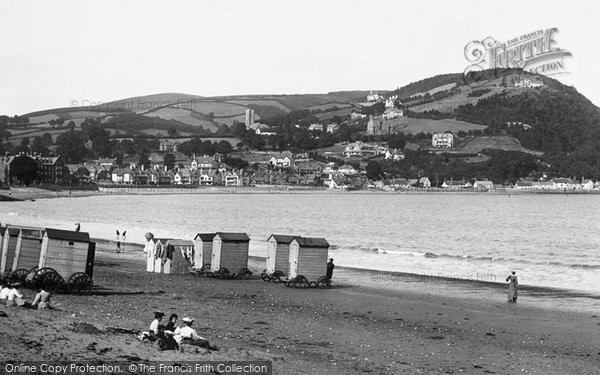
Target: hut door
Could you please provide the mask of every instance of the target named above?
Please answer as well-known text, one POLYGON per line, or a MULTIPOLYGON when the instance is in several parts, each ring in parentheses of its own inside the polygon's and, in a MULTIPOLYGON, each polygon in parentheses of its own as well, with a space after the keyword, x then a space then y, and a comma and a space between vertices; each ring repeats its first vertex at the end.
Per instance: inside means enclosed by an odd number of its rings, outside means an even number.
POLYGON ((96 243, 94 242, 90 242, 88 246, 88 251, 86 265, 85 273, 91 278, 93 278, 93 268, 95 259, 95 255, 96 243))

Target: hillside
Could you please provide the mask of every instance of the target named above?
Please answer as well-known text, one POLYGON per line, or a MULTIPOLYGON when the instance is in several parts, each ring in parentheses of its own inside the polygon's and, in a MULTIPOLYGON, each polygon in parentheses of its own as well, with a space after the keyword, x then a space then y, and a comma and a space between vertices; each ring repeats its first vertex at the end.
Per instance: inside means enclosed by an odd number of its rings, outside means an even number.
MULTIPOLYGON (((516 152, 520 146, 527 150, 533 150, 544 154, 552 172, 562 175, 600 176, 600 109, 592 103, 575 89, 551 78, 514 69, 500 71, 492 70, 482 72, 480 76, 460 80, 454 75, 441 75, 412 83, 393 92, 401 96, 402 106, 409 117, 434 120, 453 119, 472 124, 487 126, 486 133, 510 135, 521 144, 508 147, 516 152), (456 83, 452 88, 451 83, 456 83)), ((496 150, 506 148, 492 142, 496 150)), ((486 146, 473 144, 474 149, 486 148, 486 146)), ((484 139, 475 141, 485 143, 484 139)))

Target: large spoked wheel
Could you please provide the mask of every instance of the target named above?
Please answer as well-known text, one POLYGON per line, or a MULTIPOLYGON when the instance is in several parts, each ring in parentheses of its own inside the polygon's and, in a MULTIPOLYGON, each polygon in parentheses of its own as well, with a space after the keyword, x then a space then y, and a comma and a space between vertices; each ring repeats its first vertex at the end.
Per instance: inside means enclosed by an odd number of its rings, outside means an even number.
POLYGON ((51 268, 40 268, 36 273, 33 278, 33 285, 38 288, 42 287, 49 291, 53 291, 58 290, 63 288, 65 284, 64 280, 57 271, 51 268))
POLYGON ((12 282, 16 282, 25 283, 29 270, 25 269, 18 269, 10 274, 10 279, 12 282))
POLYGON ((293 284, 293 286, 296 288, 307 288, 310 286, 308 280, 303 275, 299 275, 294 279, 293 284))
POLYGON ((282 278, 286 277, 285 276, 284 272, 283 272, 280 270, 276 270, 272 275, 271 279, 272 279, 273 282, 282 282, 282 278))
POLYGON ((31 284, 33 283, 33 279, 39 268, 37 267, 39 266, 34 266, 36 267, 33 267, 29 270, 27 275, 26 278, 26 283, 31 284))
POLYGON ((80 291, 91 290, 93 286, 93 282, 90 276, 83 272, 79 272, 72 275, 71 276, 68 281, 68 288, 73 291, 80 291))
POLYGON ((261 279, 264 281, 271 281, 271 276, 268 276, 270 275, 266 273, 266 270, 264 270, 261 274, 261 279))
POLYGON ((317 286, 321 286, 326 288, 330 287, 331 283, 331 281, 327 276, 323 276, 319 278, 317 282, 317 286))
POLYGON ((246 280, 250 278, 252 274, 252 272, 247 268, 242 268, 237 275, 242 278, 246 280))
POLYGON ((217 277, 220 279, 229 279, 231 278, 231 274, 229 270, 227 268, 223 267, 217 271, 217 277))

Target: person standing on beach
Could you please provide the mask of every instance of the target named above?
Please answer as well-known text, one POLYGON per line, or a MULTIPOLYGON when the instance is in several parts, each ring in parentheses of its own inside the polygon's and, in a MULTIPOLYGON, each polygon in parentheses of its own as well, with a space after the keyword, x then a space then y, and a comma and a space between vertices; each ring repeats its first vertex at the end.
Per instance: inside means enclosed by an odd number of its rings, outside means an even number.
POLYGON ((327 268, 326 275, 330 280, 332 279, 333 271, 335 267, 335 266, 333 262, 333 258, 330 258, 328 263, 327 264, 327 268))
POLYGON ((116 232, 117 241, 121 240, 120 239, 120 233, 117 229, 116 232))
POLYGON ((126 239, 126 231, 127 230, 123 231, 122 236, 122 240, 125 241, 126 239))
POLYGON ((508 297, 508 302, 516 302, 517 300, 517 293, 518 279, 516 275, 515 276, 515 271, 512 271, 510 275, 506 278, 506 281, 509 282, 508 297))
POLYGON ((117 241, 117 253, 120 253, 121 251, 121 242, 119 241, 117 241))

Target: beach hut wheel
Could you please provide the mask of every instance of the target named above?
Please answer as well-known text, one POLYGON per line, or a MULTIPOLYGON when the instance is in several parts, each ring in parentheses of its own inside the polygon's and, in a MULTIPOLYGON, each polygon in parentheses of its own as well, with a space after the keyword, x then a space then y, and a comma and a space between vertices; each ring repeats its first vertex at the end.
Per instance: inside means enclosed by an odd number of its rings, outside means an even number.
POLYGON ((261 279, 264 281, 271 281, 271 277, 266 273, 266 270, 263 270, 261 274, 261 279))
POLYGON ((310 286, 308 280, 303 275, 299 275, 293 280, 294 287, 299 288, 307 288, 310 286))
POLYGON ((243 268, 239 271, 239 275, 240 275, 245 279, 247 280, 248 279, 251 277, 252 273, 248 268, 243 268))
POLYGON ((68 286, 70 290, 77 291, 90 290, 93 286, 93 282, 91 278, 87 274, 82 272, 79 272, 72 275, 71 276, 68 281, 68 286))
POLYGON ((33 278, 33 285, 36 287, 43 287, 50 291, 61 289, 65 283, 63 278, 59 275, 57 271, 52 268, 46 267, 38 270, 33 278))
POLYGON ((331 281, 327 276, 323 276, 318 279, 317 284, 318 286, 329 287, 330 287, 331 283, 331 281))
POLYGON ((284 272, 283 272, 280 270, 276 270, 272 275, 272 280, 275 282, 279 282, 283 281, 280 279, 285 276, 284 272))
POLYGON ((228 269, 224 267, 222 267, 218 272, 218 278, 222 279, 231 278, 231 275, 228 269))
POLYGON ((11 273, 10 277, 11 281, 25 283, 29 270, 25 269, 17 269, 17 270, 11 273))

